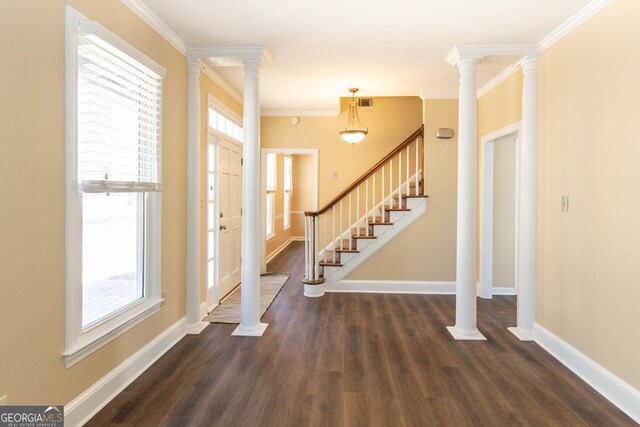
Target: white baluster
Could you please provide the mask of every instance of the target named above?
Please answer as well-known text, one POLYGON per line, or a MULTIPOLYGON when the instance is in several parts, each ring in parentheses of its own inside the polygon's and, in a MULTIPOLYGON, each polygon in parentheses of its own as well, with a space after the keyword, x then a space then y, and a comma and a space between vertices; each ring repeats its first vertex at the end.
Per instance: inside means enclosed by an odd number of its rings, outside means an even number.
POLYGON ((381 215, 382 221, 384 221, 385 215, 385 167, 383 164, 381 171, 381 197, 382 201, 381 206, 381 215))
POLYGON ((398 208, 402 208, 402 151, 399 152, 398 161, 398 192, 397 190, 398 196, 398 208))
POLYGON ((410 174, 409 170, 410 164, 410 150, 409 152, 410 145, 408 145, 406 149, 406 195, 408 196, 410 193, 410 174))
POLYGON ((421 137, 422 144, 422 153, 423 157, 422 162, 422 180, 423 194, 426 195, 426 142, 424 138, 425 137, 421 137))
POLYGON ((375 223, 375 218, 377 210, 376 206, 376 173, 374 172, 372 177, 373 181, 372 203, 372 208, 374 221, 375 223))
POLYGON ((342 251, 343 247, 343 241, 342 237, 343 225, 343 201, 341 198, 340 203, 340 210, 339 214, 340 218, 339 223, 339 236, 340 248, 342 251))
POLYGON ((415 150, 415 193, 416 195, 421 194, 419 190, 420 190, 419 183, 419 139, 420 138, 416 139, 415 150))
POLYGON ((335 208, 335 204, 332 208, 332 217, 333 215, 332 222, 332 237, 333 247, 332 258, 332 262, 335 263, 336 259, 336 241, 335 226, 336 220, 335 215, 336 217, 335 208))
POLYGON ((360 198, 360 185, 358 185, 356 192, 356 221, 355 226, 357 229, 359 222, 359 218, 360 198))
MULTIPOLYGON (((349 218, 347 222, 347 227, 348 225, 349 229, 351 228, 352 212, 352 193, 354 192, 350 192, 349 195, 349 218)), ((352 248, 352 240, 353 239, 349 238, 349 249, 351 252, 352 248)), ((348 233, 347 234, 350 238, 350 233, 348 233)))
POLYGON ((323 237, 324 263, 328 262, 327 261, 327 254, 328 244, 326 234, 327 230, 327 226, 326 222, 327 218, 327 214, 326 211, 323 215, 323 237))
POLYGON ((393 157, 390 161, 389 168, 389 189, 390 195, 389 193, 390 203, 390 207, 392 208, 394 207, 393 200, 393 172, 393 157))
MULTIPOLYGON (((369 204, 368 206, 369 200, 369 179, 367 178, 365 182, 365 235, 368 235, 368 222, 369 216, 368 218, 369 204)), ((360 235, 359 229, 358 231, 357 235, 360 235)))

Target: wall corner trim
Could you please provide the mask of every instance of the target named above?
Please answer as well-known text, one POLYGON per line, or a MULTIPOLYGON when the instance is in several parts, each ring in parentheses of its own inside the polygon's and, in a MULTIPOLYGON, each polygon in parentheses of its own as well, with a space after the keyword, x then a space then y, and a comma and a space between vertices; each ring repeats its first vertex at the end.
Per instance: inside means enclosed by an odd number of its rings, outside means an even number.
POLYGON ((477 98, 480 98, 485 95, 500 84, 517 72, 520 68, 519 64, 512 64, 507 67, 501 72, 480 88, 477 92, 477 98))
POLYGON ((167 41, 179 51, 182 55, 186 55, 187 49, 186 45, 155 13, 139 0, 121 0, 123 4, 129 8, 167 41))
POLYGON ((612 403, 636 422, 640 424, 640 391, 636 389, 557 336, 536 322, 534 326, 534 341, 577 375, 595 390, 612 403))
POLYGON ((538 52, 542 53, 592 17, 615 0, 593 0, 575 14, 545 37, 537 44, 538 52))
POLYGON ((143 347, 112 370, 65 406, 65 425, 72 426, 82 426, 146 370, 164 354, 186 335, 187 322, 184 316, 143 347))

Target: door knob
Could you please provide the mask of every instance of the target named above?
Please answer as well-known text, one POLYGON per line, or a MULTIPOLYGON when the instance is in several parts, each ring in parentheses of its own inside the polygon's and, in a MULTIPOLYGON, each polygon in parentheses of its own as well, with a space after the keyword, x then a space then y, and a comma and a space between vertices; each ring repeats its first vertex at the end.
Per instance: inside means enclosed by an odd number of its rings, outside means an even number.
POLYGON ((226 225, 220 225, 219 228, 221 230, 226 230, 226 225))

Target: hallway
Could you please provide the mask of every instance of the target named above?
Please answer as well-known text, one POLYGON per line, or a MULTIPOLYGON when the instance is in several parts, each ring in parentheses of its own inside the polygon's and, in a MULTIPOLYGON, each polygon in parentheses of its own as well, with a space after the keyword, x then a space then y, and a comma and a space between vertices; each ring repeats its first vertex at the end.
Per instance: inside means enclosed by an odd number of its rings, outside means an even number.
POLYGON ((235 325, 211 324, 199 335, 187 335, 91 420, 87 425, 262 426, 435 426, 476 426, 481 425, 510 426, 630 426, 636 424, 533 342, 521 342, 505 328, 515 323, 515 297, 496 297, 492 300, 478 300, 478 327, 489 341, 483 342, 454 341, 444 327, 454 322, 454 295, 418 295, 331 293, 317 299, 302 297, 304 243, 295 242, 268 264, 269 271, 290 271, 291 277, 261 320, 269 325, 263 338, 231 337, 235 325))

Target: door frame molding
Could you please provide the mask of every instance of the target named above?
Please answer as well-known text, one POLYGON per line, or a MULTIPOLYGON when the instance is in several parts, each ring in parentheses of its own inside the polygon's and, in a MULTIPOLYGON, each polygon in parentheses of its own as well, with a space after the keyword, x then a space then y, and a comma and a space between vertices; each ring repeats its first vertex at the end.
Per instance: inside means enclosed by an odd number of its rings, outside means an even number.
POLYGON ((520 168, 522 152, 520 148, 521 134, 521 122, 519 121, 481 137, 480 190, 479 223, 480 221, 479 236, 479 277, 478 296, 485 299, 491 299, 494 294, 504 294, 504 292, 497 292, 493 287, 493 233, 494 223, 493 219, 494 183, 494 145, 495 141, 506 136, 515 135, 516 139, 515 147, 516 151, 516 179, 515 234, 514 273, 514 291, 517 295, 518 283, 518 270, 520 262, 520 255, 518 247, 518 239, 521 233, 521 223, 519 219, 519 200, 522 193, 522 177, 520 173, 520 168))
MULTIPOLYGON (((209 291, 208 284, 208 268, 207 264, 208 260, 207 235, 208 231, 207 224, 208 218, 206 217, 208 204, 206 186, 204 194, 205 214, 205 223, 202 243, 204 247, 202 259, 203 281, 205 293, 205 304, 206 302, 208 313, 219 304, 220 295, 219 264, 219 202, 220 198, 219 191, 219 175, 220 171, 219 164, 219 150, 220 140, 224 138, 242 148, 243 142, 235 139, 214 128, 209 126, 209 109, 212 109, 226 116, 241 126, 244 123, 242 117, 237 114, 210 93, 207 93, 206 130, 206 148, 208 151, 210 144, 210 138, 217 138, 211 145, 215 147, 215 186, 214 239, 214 254, 215 260, 214 283, 213 287, 216 302, 210 302, 208 296, 209 291)), ((208 172, 208 156, 205 156, 204 178, 206 183, 208 172)))
POLYGON ((261 148, 261 183, 260 187, 261 207, 261 220, 260 233, 261 247, 260 254, 261 274, 266 273, 266 237, 265 233, 266 221, 266 155, 268 153, 302 155, 311 155, 313 164, 313 180, 312 189, 314 196, 312 210, 317 210, 318 207, 319 165, 318 149, 314 148, 261 148))

